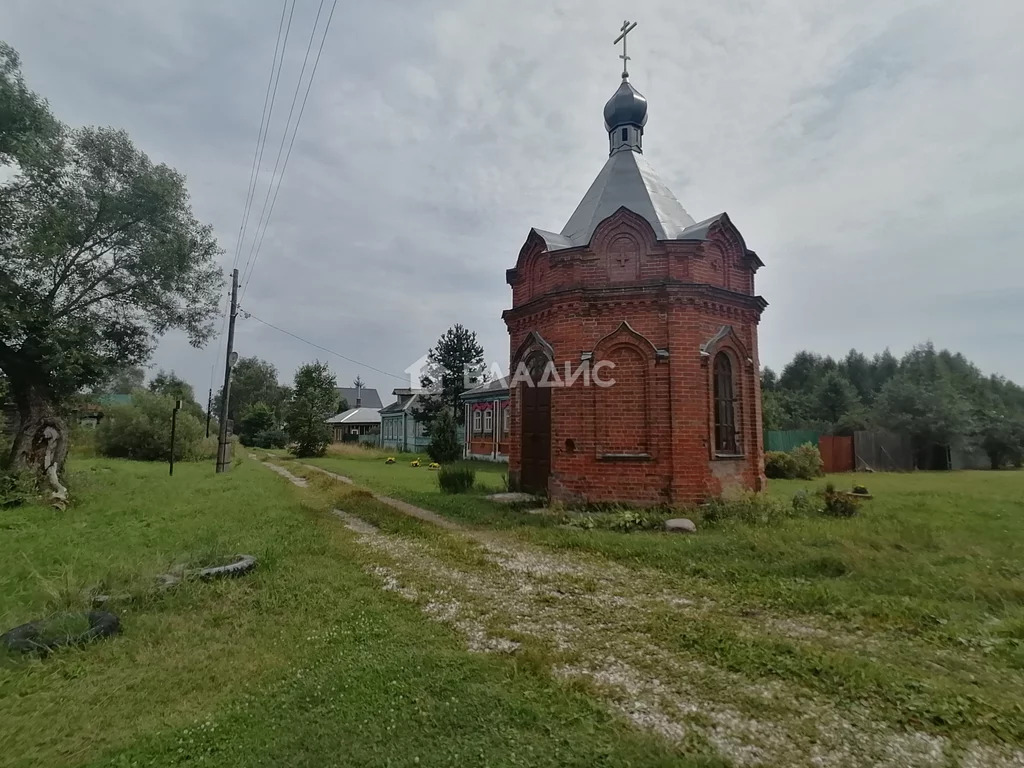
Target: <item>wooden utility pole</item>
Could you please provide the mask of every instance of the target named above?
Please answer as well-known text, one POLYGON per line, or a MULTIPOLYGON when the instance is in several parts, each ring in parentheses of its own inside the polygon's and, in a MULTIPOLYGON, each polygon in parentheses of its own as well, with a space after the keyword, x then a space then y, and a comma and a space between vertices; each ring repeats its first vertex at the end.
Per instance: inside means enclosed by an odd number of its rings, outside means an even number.
POLYGON ((235 323, 237 312, 238 284, 238 270, 234 269, 232 273, 232 288, 226 352, 225 373, 222 394, 216 473, 226 472, 231 467, 230 445, 228 437, 228 420, 231 374, 233 363, 233 350, 235 323))
POLYGON ((212 388, 210 388, 208 394, 208 404, 206 416, 206 426, 205 437, 208 438, 210 437, 210 432, 212 404, 212 388))

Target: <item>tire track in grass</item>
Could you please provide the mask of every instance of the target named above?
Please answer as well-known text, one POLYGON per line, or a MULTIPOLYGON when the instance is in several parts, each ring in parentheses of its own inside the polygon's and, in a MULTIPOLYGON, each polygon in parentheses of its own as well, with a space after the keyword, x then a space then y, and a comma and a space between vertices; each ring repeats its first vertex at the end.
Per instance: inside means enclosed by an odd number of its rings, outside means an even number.
MULTIPOLYGON (((820 766, 826 768, 982 765, 998 768, 1024 767, 1024 752, 1004 745, 953 742, 947 737, 893 726, 877 719, 866 706, 839 706, 830 699, 789 680, 755 680, 708 663, 704 658, 659 643, 655 637, 635 631, 656 613, 669 611, 673 620, 692 623, 728 621, 712 600, 683 598, 661 583, 657 573, 644 573, 580 554, 552 553, 491 531, 471 531, 444 520, 448 534, 467 539, 482 550, 484 565, 453 561, 422 538, 387 534, 347 511, 334 512, 379 562, 366 569, 380 580, 383 588, 419 605, 427 617, 457 628, 473 652, 515 653, 525 646, 538 650, 553 675, 583 685, 637 727, 652 731, 675 743, 707 744, 738 765, 820 766)), ((400 512, 436 525, 436 514, 377 494, 373 497, 400 512)), ((783 620, 764 623, 769 632, 787 624, 783 620)))

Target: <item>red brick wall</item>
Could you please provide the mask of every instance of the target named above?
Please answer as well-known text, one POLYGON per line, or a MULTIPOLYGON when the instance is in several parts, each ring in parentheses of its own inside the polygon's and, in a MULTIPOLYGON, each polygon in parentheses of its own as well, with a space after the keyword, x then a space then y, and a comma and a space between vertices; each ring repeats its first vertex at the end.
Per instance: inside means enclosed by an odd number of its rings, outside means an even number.
MULTIPOLYGON (((513 289, 513 308, 505 312, 514 375, 517 352, 533 331, 549 344, 560 376, 567 361, 575 371, 583 353, 592 353, 594 361, 610 359, 618 365, 605 376, 617 380, 609 389, 576 385, 552 391, 552 462, 549 492, 553 498, 589 501, 625 501, 648 504, 697 502, 734 486, 761 490, 764 484, 760 427, 760 395, 756 329, 763 303, 754 297, 753 271, 738 233, 729 224, 704 243, 657 243, 649 226, 629 211, 621 211, 598 227, 590 247, 547 254, 536 236, 529 238, 509 279, 513 289), (737 434, 742 458, 716 458, 714 446, 713 356, 720 351, 733 362, 737 434), (700 351, 726 325, 734 332, 719 341, 708 357, 700 351), (621 258, 624 253, 636 259, 632 265, 621 258), (614 260, 606 247, 614 242, 614 260), (640 457, 608 454, 648 454, 640 457)), ((511 390, 510 479, 515 480, 519 473, 520 393, 516 386, 511 390)))

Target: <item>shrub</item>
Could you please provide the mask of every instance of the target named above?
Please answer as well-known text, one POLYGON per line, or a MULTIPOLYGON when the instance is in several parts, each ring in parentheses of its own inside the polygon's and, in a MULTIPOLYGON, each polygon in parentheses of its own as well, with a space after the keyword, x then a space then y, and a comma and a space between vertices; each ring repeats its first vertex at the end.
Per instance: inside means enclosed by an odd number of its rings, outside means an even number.
POLYGON ((709 501, 701 509, 701 516, 703 523, 713 526, 731 521, 735 521, 753 525, 772 525, 793 515, 793 507, 765 494, 748 491, 744 491, 737 494, 709 501))
POLYGON ((768 478, 779 479, 813 479, 823 474, 823 464, 819 449, 810 443, 806 443, 787 452, 777 451, 770 451, 765 453, 765 473, 768 478))
POLYGON ((442 466, 437 473, 437 479, 440 488, 443 492, 453 494, 464 493, 473 487, 475 480, 475 470, 469 467, 457 466, 442 466))
MULTIPOLYGON (((133 394, 131 404, 111 407, 98 427, 96 438, 98 451, 104 456, 149 461, 168 460, 170 455, 171 423, 175 400, 172 396, 160 395, 145 391, 139 391, 133 394)), ((195 416, 183 410, 178 412, 175 448, 175 460, 195 460, 204 457, 208 449, 203 446, 204 425, 195 416)))
POLYGON ((821 494, 809 492, 808 490, 800 490, 793 496, 792 503, 794 514, 801 516, 810 516, 823 514, 825 510, 825 506, 821 494))
POLYGON ((38 494, 38 486, 37 477, 34 473, 26 471, 19 472, 0 470, 0 508, 20 506, 31 501, 38 494))
POLYGON ((806 443, 790 451, 796 463, 796 477, 800 479, 813 479, 824 474, 822 458, 818 447, 810 443, 806 443))
POLYGON ((266 449, 285 448, 288 441, 287 433, 283 430, 278 428, 273 428, 257 433, 252 439, 252 446, 266 449))
POLYGON ((442 409, 430 424, 430 442, 427 449, 428 454, 433 461, 442 464, 457 461, 462 455, 462 446, 457 436, 455 421, 449 409, 442 409))
POLYGON ((824 502, 824 514, 835 517, 851 517, 857 514, 858 510, 858 500, 847 493, 842 491, 837 491, 833 483, 828 483, 820 494, 824 502))
POLYGON ((768 478, 775 479, 791 479, 796 477, 797 468, 795 458, 791 453, 783 451, 769 451, 765 453, 765 473, 768 478))

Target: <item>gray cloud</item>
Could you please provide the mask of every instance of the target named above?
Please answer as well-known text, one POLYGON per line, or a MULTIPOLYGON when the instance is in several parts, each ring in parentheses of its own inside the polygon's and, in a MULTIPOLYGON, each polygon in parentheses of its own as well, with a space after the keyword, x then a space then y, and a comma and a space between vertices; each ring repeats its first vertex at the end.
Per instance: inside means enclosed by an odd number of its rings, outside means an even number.
MULTIPOLYGON (((838 355, 854 346, 870 353, 889 345, 896 353, 926 339, 964 352, 986 369, 1023 381, 1020 243, 1024 238, 1024 103, 1017 97, 1024 56, 1018 41, 1024 16, 1013 0, 883 1, 680 4, 666 0, 643 0, 630 11, 641 24, 631 38, 631 80, 651 101, 645 153, 689 211, 698 219, 726 209, 768 266, 758 274, 758 290, 771 302, 761 324, 761 358, 777 368, 801 347, 838 355)), ((619 60, 612 43, 623 9, 608 0, 381 2, 339 6, 244 306, 258 316, 363 362, 399 374, 454 321, 478 330, 490 357, 506 358, 508 345, 500 315, 511 299, 504 278, 531 226, 560 230, 607 154, 600 109, 618 83, 619 60)), ((277 2, 41 3, 8 2, 3 35, 22 53, 27 77, 67 122, 122 125, 150 155, 187 173, 197 215, 214 224, 231 264, 281 5, 277 2)), ((305 359, 328 358, 343 383, 357 375, 386 391, 400 382, 316 351, 244 317, 238 325, 238 350, 272 360, 286 378, 305 359)), ((272 165, 317 2, 299 0, 263 166, 272 165)), ((212 350, 195 351, 174 334, 162 341, 154 364, 174 368, 204 391, 217 367, 212 350)))

